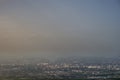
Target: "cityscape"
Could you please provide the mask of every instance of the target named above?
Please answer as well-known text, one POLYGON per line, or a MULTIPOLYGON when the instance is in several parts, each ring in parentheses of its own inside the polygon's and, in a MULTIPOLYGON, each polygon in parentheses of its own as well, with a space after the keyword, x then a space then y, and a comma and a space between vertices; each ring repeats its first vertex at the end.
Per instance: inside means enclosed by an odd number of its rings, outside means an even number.
POLYGON ((120 0, 0 0, 0 80, 120 80, 120 0))
POLYGON ((102 60, 99 58, 86 58, 80 59, 82 58, 78 58, 72 57, 74 58, 62 58, 58 59, 55 61, 54 62, 47 59, 34 58, 23 60, 17 60, 13 62, 7 62, 3 64, 2 62, 0 65, 0 79, 3 80, 41 80, 45 79, 54 80, 69 80, 67 79, 74 80, 78 80, 76 79, 83 80, 114 80, 119 80, 120 78, 120 62, 118 60, 120 59, 102 58, 102 60))

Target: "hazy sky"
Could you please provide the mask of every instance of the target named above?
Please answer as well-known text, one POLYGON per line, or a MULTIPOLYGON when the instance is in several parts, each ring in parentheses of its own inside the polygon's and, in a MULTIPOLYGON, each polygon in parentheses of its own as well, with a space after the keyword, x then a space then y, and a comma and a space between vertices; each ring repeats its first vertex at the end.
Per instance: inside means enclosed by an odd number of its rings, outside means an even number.
POLYGON ((120 54, 120 1, 118 0, 0 0, 0 56, 8 57, 15 56, 33 56, 37 55, 41 56, 42 55, 46 56, 50 55, 54 57, 55 56, 74 56, 78 55, 83 56, 116 56, 120 54))

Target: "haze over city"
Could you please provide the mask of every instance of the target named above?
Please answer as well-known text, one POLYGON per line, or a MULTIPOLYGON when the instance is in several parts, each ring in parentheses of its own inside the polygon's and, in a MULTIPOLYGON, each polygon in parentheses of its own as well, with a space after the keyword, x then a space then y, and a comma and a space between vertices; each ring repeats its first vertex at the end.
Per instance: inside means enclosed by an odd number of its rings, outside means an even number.
POLYGON ((27 57, 49 57, 53 58, 58 57, 81 56, 111 57, 120 55, 120 1, 118 0, 0 0, 0 57, 1 59, 27 57))

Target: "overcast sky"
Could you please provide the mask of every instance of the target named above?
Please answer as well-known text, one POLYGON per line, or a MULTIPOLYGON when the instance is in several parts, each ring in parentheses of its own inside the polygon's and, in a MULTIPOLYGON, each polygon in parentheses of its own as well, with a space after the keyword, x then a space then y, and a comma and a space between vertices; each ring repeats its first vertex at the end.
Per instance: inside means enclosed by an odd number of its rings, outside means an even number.
POLYGON ((84 56, 116 56, 120 54, 120 1, 118 0, 0 0, 0 56, 9 57, 20 56, 24 57, 25 56, 36 56, 34 55, 41 56, 50 56, 48 55, 55 56, 77 56, 75 55, 84 56))

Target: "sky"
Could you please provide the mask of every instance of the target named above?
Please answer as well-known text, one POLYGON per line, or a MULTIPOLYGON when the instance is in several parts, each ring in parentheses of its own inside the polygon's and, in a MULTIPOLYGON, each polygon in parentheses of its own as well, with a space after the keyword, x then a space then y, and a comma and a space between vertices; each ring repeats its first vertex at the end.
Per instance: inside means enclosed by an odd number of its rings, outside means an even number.
POLYGON ((3 58, 24 57, 43 56, 50 57, 50 56, 54 57, 59 56, 59 57, 66 56, 98 56, 109 57, 116 56, 120 55, 120 5, 120 1, 118 0, 0 0, 0 57, 3 58))

